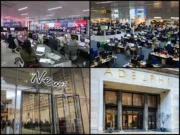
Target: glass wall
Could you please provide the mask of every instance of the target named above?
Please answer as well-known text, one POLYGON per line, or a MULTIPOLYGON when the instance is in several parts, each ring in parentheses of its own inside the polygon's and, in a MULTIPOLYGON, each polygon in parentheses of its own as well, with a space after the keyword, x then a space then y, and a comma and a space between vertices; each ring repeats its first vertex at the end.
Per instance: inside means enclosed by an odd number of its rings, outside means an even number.
MULTIPOLYGON (((54 133, 59 134, 66 133, 68 132, 60 132, 60 123, 59 119, 65 118, 65 117, 70 119, 66 119, 66 129, 68 129, 68 122, 70 121, 74 123, 74 126, 70 126, 75 129, 76 125, 80 123, 82 124, 81 129, 82 132, 77 133, 89 133, 89 70, 72 68, 58 68, 53 69, 49 68, 37 68, 39 69, 31 68, 27 68, 23 69, 17 68, 4 68, 0 70, 2 74, 1 79, 1 88, 2 86, 1 95, 1 112, 2 132, 0 133, 7 134, 50 134, 54 133), (67 81, 67 87, 53 87, 50 85, 46 86, 43 80, 47 77, 49 77, 55 82, 62 82, 67 81), (36 74, 38 70, 39 76, 46 71, 46 75, 41 78, 42 82, 37 84, 37 79, 33 84, 31 81, 32 77, 36 74), (78 94, 78 99, 74 98, 76 101, 73 102, 73 97, 66 100, 66 96, 78 94), (75 119, 78 113, 80 120, 75 123, 75 119), (65 99, 64 102, 59 98, 55 98, 60 95, 65 99), (76 111, 73 109, 76 104, 76 111), (75 82, 77 84, 75 87, 75 82), (57 113, 59 115, 54 115, 57 113), (78 74, 78 78, 76 77, 78 74)), ((70 130, 73 131, 73 129, 70 130)))

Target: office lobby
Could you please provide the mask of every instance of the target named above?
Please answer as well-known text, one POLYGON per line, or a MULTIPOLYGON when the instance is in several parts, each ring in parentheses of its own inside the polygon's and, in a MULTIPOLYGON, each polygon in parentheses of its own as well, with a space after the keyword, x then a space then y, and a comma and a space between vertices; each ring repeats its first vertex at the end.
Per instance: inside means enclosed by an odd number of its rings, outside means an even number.
POLYGON ((85 68, 23 68, 2 68, 1 71, 1 134, 89 134, 89 69, 85 68))
POLYGON ((102 67, 106 68, 117 67, 149 67, 147 68, 156 67, 175 68, 179 67, 179 1, 91 1, 91 26, 90 24, 91 47, 90 51, 91 57, 91 67, 102 67))
POLYGON ((163 68, 148 69, 134 68, 130 69, 120 68, 92 68, 91 71, 91 133, 104 134, 110 134, 108 133, 117 134, 179 134, 179 69, 163 68))

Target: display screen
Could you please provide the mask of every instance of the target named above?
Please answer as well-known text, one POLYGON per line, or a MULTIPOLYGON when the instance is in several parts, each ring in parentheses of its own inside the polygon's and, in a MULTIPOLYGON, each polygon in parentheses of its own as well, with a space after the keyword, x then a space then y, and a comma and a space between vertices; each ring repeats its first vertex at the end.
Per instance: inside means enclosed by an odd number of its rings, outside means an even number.
POLYGON ((10 28, 11 31, 14 31, 16 29, 14 28, 10 28))

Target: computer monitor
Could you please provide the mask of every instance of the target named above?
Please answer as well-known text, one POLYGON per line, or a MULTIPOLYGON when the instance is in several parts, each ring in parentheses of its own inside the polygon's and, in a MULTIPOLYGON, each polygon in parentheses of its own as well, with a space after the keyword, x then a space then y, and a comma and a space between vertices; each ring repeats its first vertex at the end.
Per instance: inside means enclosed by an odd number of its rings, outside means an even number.
POLYGON ((78 35, 71 34, 71 40, 74 36, 78 42, 78 35))
POLYGON ((111 51, 107 53, 109 54, 107 55, 110 55, 111 57, 112 53, 111 51))
POLYGON ((138 61, 134 59, 131 59, 131 64, 132 64, 136 66, 138 63, 138 61))
POLYGON ((107 53, 103 53, 102 55, 102 59, 107 59, 107 53))
POLYGON ((79 42, 79 46, 85 46, 85 42, 79 42))
POLYGON ((99 55, 103 56, 102 55, 106 52, 104 51, 102 51, 98 53, 100 54, 99 55))
POLYGON ((98 56, 99 57, 95 57, 95 62, 100 62, 100 57, 98 56))
POLYGON ((88 43, 91 41, 89 39, 85 39, 85 42, 88 43))
POLYGON ((10 31, 14 31, 16 29, 14 28, 10 28, 10 31))

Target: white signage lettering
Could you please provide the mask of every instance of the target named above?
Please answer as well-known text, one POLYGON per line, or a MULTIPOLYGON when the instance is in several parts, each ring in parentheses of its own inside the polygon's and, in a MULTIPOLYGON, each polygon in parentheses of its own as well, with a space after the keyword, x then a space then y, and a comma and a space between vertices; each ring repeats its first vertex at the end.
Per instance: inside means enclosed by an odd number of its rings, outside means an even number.
POLYGON ((41 84, 43 82, 46 86, 61 87, 66 87, 67 83, 67 81, 61 82, 54 81, 49 77, 45 77, 47 73, 47 71, 43 71, 43 73, 42 73, 40 77, 40 75, 38 71, 37 71, 35 75, 32 77, 31 82, 31 83, 35 83, 35 81, 39 84, 41 84))

